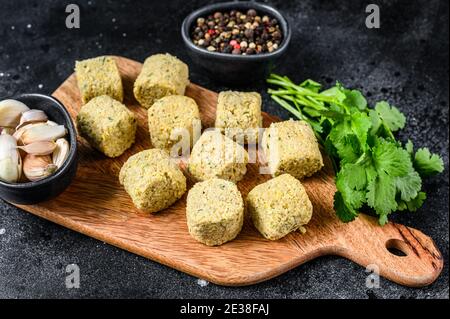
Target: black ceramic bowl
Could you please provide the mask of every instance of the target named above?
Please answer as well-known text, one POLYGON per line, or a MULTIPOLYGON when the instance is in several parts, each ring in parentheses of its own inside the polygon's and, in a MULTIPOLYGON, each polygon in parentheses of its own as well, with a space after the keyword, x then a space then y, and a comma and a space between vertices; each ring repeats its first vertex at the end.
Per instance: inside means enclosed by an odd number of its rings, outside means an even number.
POLYGON ((56 99, 49 96, 38 94, 23 94, 11 98, 22 102, 32 109, 38 109, 43 110, 52 121, 65 126, 68 132, 67 138, 70 145, 70 152, 68 157, 63 166, 52 175, 39 181, 13 184, 0 181, 0 197, 6 201, 18 204, 33 204, 47 200, 55 197, 65 190, 69 185, 75 175, 77 168, 77 153, 76 130, 68 112, 62 104, 56 99))
POLYGON ((291 36, 291 31, 287 22, 280 12, 269 6, 250 1, 248 2, 228 2, 209 5, 201 8, 193 12, 184 19, 181 30, 182 37, 192 61, 202 69, 206 73, 215 80, 231 85, 236 84, 243 84, 265 79, 274 66, 277 61, 287 51, 291 36), (266 15, 276 18, 280 25, 283 35, 282 41, 278 49, 270 53, 257 54, 253 55, 234 55, 225 53, 211 52, 196 46, 191 39, 191 32, 194 24, 199 17, 203 17, 216 11, 230 11, 233 9, 245 11, 249 9, 254 9, 261 15, 266 15))

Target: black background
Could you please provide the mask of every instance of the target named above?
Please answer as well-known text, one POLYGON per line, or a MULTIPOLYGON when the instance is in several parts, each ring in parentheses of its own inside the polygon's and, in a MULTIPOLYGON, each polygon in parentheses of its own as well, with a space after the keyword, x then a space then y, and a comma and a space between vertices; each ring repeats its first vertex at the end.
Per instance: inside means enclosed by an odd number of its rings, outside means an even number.
MULTIPOLYGON (((266 1, 283 12, 293 27, 292 45, 277 72, 288 75, 297 82, 310 77, 329 86, 338 80, 346 86, 363 90, 371 103, 385 98, 407 115, 407 127, 398 135, 401 140, 411 139, 417 147, 426 146, 444 156, 445 172, 439 176, 425 180, 424 185, 429 197, 418 213, 398 213, 390 219, 419 229, 432 237, 444 256, 445 267, 439 279, 429 287, 418 289, 406 288, 382 279, 380 289, 367 289, 365 285, 366 274, 363 268, 339 257, 325 257, 314 260, 272 280, 251 287, 229 288, 214 285, 200 286, 195 278, 56 225, 22 211, 0 200, 0 278, 0 298, 144 297, 163 298, 193 297, 244 298, 449 298, 448 254, 449 248, 448 197, 448 113, 449 109, 448 28, 448 1, 373 1, 298 0, 294 1, 266 1), (379 3, 381 12, 381 28, 377 30, 365 28, 365 7, 370 3, 379 3), (65 266, 71 263, 77 263, 81 270, 81 289, 65 289, 65 266)), ((121 55, 141 61, 156 52, 170 52, 189 63, 179 32, 182 20, 190 11, 212 1, 99 1, 16 1, 0 0, 0 97, 8 97, 17 93, 34 92, 50 94, 72 73, 75 60, 105 54, 121 55), (81 30, 70 30, 65 27, 65 6, 70 3, 78 3, 81 9, 81 30)), ((265 111, 289 119, 289 115, 268 99, 263 81, 241 88, 256 90, 263 94, 265 111)), ((226 88, 210 79, 202 76, 197 68, 190 64, 191 81, 217 91, 226 88)))

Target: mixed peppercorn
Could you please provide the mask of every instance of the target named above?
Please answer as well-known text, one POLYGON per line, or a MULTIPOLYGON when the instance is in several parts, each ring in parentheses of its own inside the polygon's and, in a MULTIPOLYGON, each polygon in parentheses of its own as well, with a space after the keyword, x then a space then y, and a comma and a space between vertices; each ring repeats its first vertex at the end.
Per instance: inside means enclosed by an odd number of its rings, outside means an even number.
POLYGON ((209 51, 242 55, 250 55, 273 52, 278 49, 282 40, 283 36, 281 29, 277 20, 266 15, 260 16, 255 9, 249 9, 246 13, 238 10, 232 10, 229 12, 216 12, 206 17, 199 17, 193 27, 191 36, 194 44, 209 51))

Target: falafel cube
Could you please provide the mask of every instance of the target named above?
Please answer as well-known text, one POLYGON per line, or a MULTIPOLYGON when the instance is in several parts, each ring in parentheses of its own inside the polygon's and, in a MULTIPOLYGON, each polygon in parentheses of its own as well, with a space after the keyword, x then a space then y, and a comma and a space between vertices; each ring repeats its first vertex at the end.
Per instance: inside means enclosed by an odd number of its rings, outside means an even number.
POLYGON ((191 149, 194 141, 194 131, 197 127, 201 129, 201 124, 199 111, 196 101, 189 97, 177 95, 173 95, 158 99, 148 111, 148 124, 152 145, 157 148, 164 149, 168 151, 183 138, 189 137, 189 150, 191 149))
POLYGON ((236 182, 240 181, 245 175, 247 170, 246 166, 248 162, 248 152, 240 145, 222 134, 217 130, 206 130, 201 136, 194 146, 192 150, 188 165, 188 170, 193 177, 200 181, 215 178, 219 178, 236 182))
POLYGON ((186 179, 177 165, 173 162, 165 151, 158 149, 149 149, 138 153, 130 157, 121 168, 119 176, 119 180, 131 198, 135 206, 142 211, 152 213, 162 210, 170 206, 183 196, 186 190, 186 179))
POLYGON ((211 246, 220 245, 234 239, 240 232, 243 224, 244 216, 244 205, 242 197, 236 185, 232 182, 221 179, 211 179, 196 184, 189 192, 187 198, 186 214, 188 229, 191 236, 198 241, 206 245, 211 246))
POLYGON ((281 122, 272 123, 269 128, 265 130, 262 141, 262 145, 265 157, 268 163, 269 169, 273 177, 287 173, 299 179, 313 175, 323 167, 323 160, 317 140, 311 127, 306 121, 299 121, 289 120, 281 122))
POLYGON ((188 66, 176 57, 166 53, 153 55, 147 58, 139 75, 134 84, 133 92, 136 99, 143 107, 149 109, 157 99, 170 95, 184 95, 186 87, 189 83, 189 75, 188 66))
POLYGON ((262 128, 261 102, 261 97, 259 93, 253 92, 224 91, 219 93, 216 115, 215 126, 216 128, 220 128, 222 132, 228 137, 235 140, 240 143, 254 144, 258 142, 259 128, 262 128))
POLYGON ((75 70, 78 85, 81 95, 82 103, 85 104, 95 97, 103 95, 107 95, 122 103, 123 99, 123 87, 120 74, 114 58, 109 56, 102 56, 94 58, 88 59, 81 61, 76 61, 75 70))
POLYGON ((107 95, 103 95, 92 99, 81 108, 77 117, 77 125, 80 135, 84 137, 93 147, 102 152, 109 157, 117 157, 121 155, 134 143, 137 126, 137 122, 134 113, 129 110, 126 106, 107 95))
POLYGON ((265 238, 271 240, 277 240, 296 230, 304 231, 303 226, 309 222, 312 216, 313 208, 308 196, 303 186, 299 180, 288 174, 283 174, 253 188, 249 193, 246 200, 248 210, 254 225, 265 238))

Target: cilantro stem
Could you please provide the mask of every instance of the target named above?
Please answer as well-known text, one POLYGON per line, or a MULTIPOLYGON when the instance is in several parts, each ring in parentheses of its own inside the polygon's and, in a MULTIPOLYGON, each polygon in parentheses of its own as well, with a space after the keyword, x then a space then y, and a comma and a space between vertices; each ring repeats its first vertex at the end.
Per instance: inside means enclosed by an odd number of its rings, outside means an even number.
POLYGON ((273 95, 270 97, 288 111, 290 112, 298 118, 298 119, 303 120, 305 119, 300 111, 295 109, 289 104, 285 101, 278 97, 278 96, 273 95))
POLYGON ((393 141, 395 141, 395 138, 391 130, 386 124, 386 123, 383 122, 382 124, 384 129, 387 133, 389 138, 393 141))
POLYGON ((277 96, 272 96, 270 97, 288 111, 297 117, 298 119, 303 120, 307 122, 311 125, 316 136, 323 145, 323 140, 321 136, 320 135, 320 131, 321 133, 322 129, 319 123, 311 119, 310 119, 301 112, 300 108, 296 109, 293 107, 288 103, 279 97, 277 96))
POLYGON ((303 88, 294 84, 290 82, 282 81, 278 80, 274 80, 269 78, 267 81, 269 83, 279 85, 286 88, 291 88, 297 92, 298 93, 306 95, 310 95, 318 97, 322 96, 321 95, 305 88, 303 88))
POLYGON ((319 109, 327 109, 319 102, 324 102, 337 104, 342 106, 342 103, 331 96, 326 96, 295 84, 290 80, 274 74, 272 74, 267 80, 268 83, 278 85, 284 88, 284 90, 275 90, 269 89, 268 93, 274 95, 282 96, 289 95, 294 95, 306 103, 306 99, 310 100, 313 104, 308 103, 309 106, 319 109))

